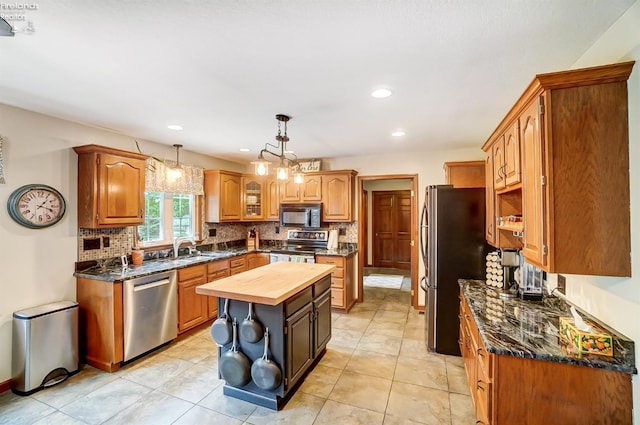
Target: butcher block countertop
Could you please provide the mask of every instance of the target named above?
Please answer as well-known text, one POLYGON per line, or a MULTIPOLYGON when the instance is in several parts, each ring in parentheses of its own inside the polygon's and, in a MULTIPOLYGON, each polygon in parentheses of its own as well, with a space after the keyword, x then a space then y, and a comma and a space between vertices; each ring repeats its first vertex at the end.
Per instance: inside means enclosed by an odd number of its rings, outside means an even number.
POLYGON ((310 286, 315 282, 331 273, 335 269, 334 265, 310 263, 276 262, 196 287, 196 293, 230 299, 268 305, 277 305, 310 286))

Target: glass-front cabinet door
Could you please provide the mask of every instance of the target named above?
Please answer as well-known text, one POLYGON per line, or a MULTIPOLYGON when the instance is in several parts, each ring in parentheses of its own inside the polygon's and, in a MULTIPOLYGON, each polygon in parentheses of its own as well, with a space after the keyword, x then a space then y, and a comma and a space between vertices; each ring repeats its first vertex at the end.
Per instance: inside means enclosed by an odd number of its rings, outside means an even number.
POLYGON ((265 216, 265 204, 264 179, 253 176, 247 176, 242 178, 243 183, 242 188, 243 215, 242 220, 247 220, 251 221, 264 220, 265 216))

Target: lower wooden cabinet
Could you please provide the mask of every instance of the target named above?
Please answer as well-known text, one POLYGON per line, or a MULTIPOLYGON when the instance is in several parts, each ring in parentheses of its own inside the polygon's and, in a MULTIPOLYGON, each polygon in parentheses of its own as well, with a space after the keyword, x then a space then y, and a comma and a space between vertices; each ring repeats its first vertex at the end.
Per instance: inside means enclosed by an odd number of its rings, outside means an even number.
POLYGON ((331 306, 336 310, 344 312, 348 312, 355 303, 354 284, 354 254, 348 257, 316 255, 316 262, 322 264, 334 264, 336 267, 331 276, 331 306))
POLYGON ((209 318, 208 311, 207 297, 195 293, 196 286, 206 284, 206 265, 202 264, 181 269, 178 270, 178 332, 181 333, 200 324, 205 322, 209 318))
POLYGON ((233 257, 229 260, 230 262, 230 275, 234 275, 248 270, 247 258, 247 254, 233 257))
MULTIPOLYGON (((224 259, 226 260, 221 260, 212 262, 207 264, 207 283, 213 281, 226 277, 230 276, 229 259, 224 259)), ((206 296, 207 300, 207 310, 209 319, 215 318, 218 316, 217 305, 217 297, 210 296, 206 296)))
POLYGON ((506 425, 521 424, 533 425, 593 423, 604 424, 632 424, 632 409, 631 376, 625 373, 557 362, 494 354, 487 352, 465 298, 460 296, 460 337, 459 342, 471 396, 474 404, 476 424, 506 425))
POLYGON ((270 254, 261 252, 253 252, 246 255, 247 259, 247 269, 250 270, 270 263, 270 254))

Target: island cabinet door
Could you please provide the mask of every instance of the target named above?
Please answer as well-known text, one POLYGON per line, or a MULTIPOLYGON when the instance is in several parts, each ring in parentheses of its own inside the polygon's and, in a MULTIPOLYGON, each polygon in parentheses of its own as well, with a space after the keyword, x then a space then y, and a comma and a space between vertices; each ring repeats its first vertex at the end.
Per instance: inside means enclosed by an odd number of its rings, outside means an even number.
POLYGON ((312 303, 308 303, 302 308, 286 319, 286 326, 285 330, 287 346, 286 350, 287 354, 286 362, 286 370, 287 374, 285 383, 285 387, 290 388, 305 372, 312 362, 313 358, 313 336, 312 303))
POLYGON ((314 308, 314 350, 313 357, 317 357, 327 344, 331 337, 331 291, 329 289, 313 300, 314 308))

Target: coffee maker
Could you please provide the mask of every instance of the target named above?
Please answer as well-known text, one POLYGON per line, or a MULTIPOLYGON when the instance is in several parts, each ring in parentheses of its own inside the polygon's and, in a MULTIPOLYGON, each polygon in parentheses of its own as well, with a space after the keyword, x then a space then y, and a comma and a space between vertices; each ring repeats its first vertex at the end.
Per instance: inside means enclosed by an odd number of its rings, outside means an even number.
POLYGON ((520 281, 518 285, 518 295, 520 299, 539 301, 543 299, 543 290, 546 276, 545 272, 527 263, 522 253, 519 254, 520 272, 520 281))
POLYGON ((519 250, 511 250, 501 249, 500 260, 503 271, 503 279, 500 294, 501 298, 514 298, 517 294, 517 287, 516 274, 519 267, 520 267, 519 254, 519 250))

